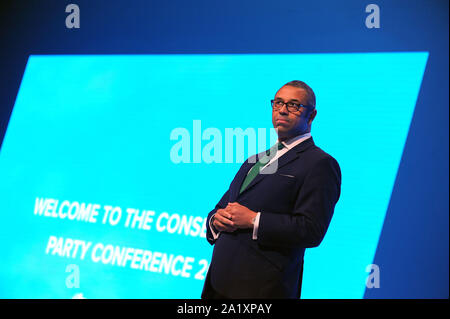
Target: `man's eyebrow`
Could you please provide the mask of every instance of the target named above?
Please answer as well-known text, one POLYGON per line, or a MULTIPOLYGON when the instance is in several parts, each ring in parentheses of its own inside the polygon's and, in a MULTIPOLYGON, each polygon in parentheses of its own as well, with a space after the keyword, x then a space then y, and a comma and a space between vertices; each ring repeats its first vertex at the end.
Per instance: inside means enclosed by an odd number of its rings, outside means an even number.
MULTIPOLYGON (((301 103, 301 101, 297 99, 290 99, 289 102, 296 102, 301 103)), ((275 100, 283 100, 283 101, 285 100, 279 97, 276 97, 275 100)))

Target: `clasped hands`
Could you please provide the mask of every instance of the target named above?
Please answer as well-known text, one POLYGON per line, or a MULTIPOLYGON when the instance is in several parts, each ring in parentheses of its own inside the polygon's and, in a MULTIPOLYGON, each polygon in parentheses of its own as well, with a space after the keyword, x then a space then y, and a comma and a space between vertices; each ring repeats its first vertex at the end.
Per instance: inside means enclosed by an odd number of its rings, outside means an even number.
POLYGON ((249 228, 253 228, 253 221, 257 214, 257 213, 240 204, 236 202, 231 202, 223 209, 218 209, 214 217, 213 224, 216 229, 221 232, 232 232, 239 228, 242 229, 249 228))

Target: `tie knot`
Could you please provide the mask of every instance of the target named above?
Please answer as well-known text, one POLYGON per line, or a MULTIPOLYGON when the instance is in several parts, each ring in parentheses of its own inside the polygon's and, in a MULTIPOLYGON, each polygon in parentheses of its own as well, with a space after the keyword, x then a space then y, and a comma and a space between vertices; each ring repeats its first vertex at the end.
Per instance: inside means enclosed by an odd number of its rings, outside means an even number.
POLYGON ((282 143, 279 142, 266 151, 266 155, 271 156, 271 157, 275 156, 276 150, 280 150, 285 147, 282 143))

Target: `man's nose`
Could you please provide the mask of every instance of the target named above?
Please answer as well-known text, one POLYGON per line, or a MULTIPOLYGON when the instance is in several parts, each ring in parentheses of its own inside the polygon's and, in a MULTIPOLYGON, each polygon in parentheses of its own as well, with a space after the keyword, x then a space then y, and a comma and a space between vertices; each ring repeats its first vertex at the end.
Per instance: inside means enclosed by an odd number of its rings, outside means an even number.
POLYGON ((289 112, 287 108, 287 104, 283 104, 283 106, 277 111, 281 114, 288 114, 289 112))

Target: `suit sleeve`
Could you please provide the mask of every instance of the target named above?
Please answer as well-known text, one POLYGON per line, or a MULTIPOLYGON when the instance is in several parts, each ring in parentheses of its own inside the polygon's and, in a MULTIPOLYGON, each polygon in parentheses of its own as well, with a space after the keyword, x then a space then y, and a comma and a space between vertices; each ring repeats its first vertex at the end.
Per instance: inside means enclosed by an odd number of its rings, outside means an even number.
MULTIPOLYGON (((225 208, 229 202, 229 190, 227 190, 213 210, 209 213, 206 222, 206 228, 207 232, 206 233, 206 237, 208 241, 211 245, 213 245, 215 241, 214 237, 209 226, 211 217, 216 213, 218 209, 225 208)), ((216 233, 218 232, 217 230, 216 233)))
POLYGON ((336 160, 331 157, 326 157, 317 162, 306 176, 297 196, 293 210, 290 214, 275 212, 261 211, 258 233, 258 243, 269 246, 300 247, 308 248, 318 246, 323 239, 327 230, 333 214, 335 206, 340 196, 341 178, 341 174, 339 166, 336 160))

